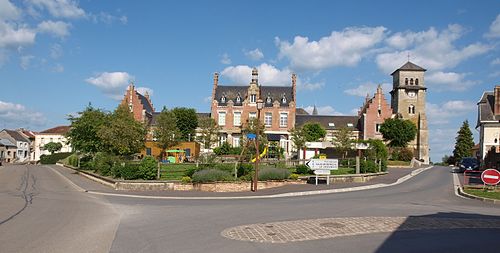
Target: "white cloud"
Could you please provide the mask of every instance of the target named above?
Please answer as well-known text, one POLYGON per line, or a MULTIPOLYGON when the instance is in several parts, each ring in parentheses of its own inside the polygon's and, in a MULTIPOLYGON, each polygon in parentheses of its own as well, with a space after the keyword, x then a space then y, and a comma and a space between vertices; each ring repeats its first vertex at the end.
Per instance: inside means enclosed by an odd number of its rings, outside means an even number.
POLYGON ((62 64, 58 63, 52 68, 52 71, 56 73, 60 73, 64 72, 64 66, 62 64))
POLYGON ((29 128, 42 126, 46 123, 46 119, 42 113, 33 111, 28 109, 24 106, 20 104, 11 103, 11 102, 0 101, 0 123, 0 128, 17 128, 22 127, 29 128))
POLYGON ((34 57, 33 55, 24 55, 26 56, 21 56, 20 61, 20 65, 23 70, 27 70, 29 68, 31 61, 34 57))
POLYGON ((397 33, 386 39, 386 42, 392 52, 387 52, 377 55, 376 60, 378 67, 386 73, 390 73, 403 65, 407 60, 407 56, 410 52, 411 61, 423 67, 434 70, 441 70, 454 67, 463 61, 475 56, 483 54, 490 50, 491 46, 479 43, 470 44, 462 48, 458 48, 453 44, 465 34, 464 29, 459 25, 449 25, 446 29, 439 31, 432 27, 428 31, 416 32, 409 31, 401 33, 397 33))
MULTIPOLYGON (((266 63, 262 63, 261 65, 257 66, 259 82, 261 85, 284 86, 291 85, 291 77, 292 73, 289 69, 285 69, 281 70, 272 65, 266 63)), ((222 76, 226 78, 235 83, 235 85, 247 85, 250 83, 252 75, 252 67, 245 65, 234 66, 226 67, 221 73, 222 76)))
POLYGON ((355 27, 349 27, 339 32, 334 30, 328 37, 324 37, 316 41, 309 41, 309 37, 295 36, 293 43, 276 38, 276 43, 279 48, 279 54, 280 58, 287 57, 290 61, 292 68, 314 70, 319 70, 335 66, 354 66, 360 62, 364 55, 378 43, 382 41, 385 36, 386 27, 365 27, 361 28, 355 27))
POLYGON ((455 142, 455 138, 457 134, 458 129, 452 128, 443 128, 433 127, 429 129, 429 145, 431 149, 431 154, 433 158, 433 162, 440 162, 442 157, 445 155, 451 155, 454 148, 455 142))
POLYGON ((449 123, 451 119, 457 117, 462 116, 473 111, 477 109, 476 107, 476 103, 472 101, 456 100, 452 100, 440 104, 436 104, 427 102, 426 106, 426 110, 428 121, 430 125, 441 125, 449 123))
POLYGON ((21 46, 32 45, 35 41, 36 32, 23 25, 18 25, 11 23, 7 23, 0 20, 0 48, 17 48, 21 46))
POLYGON ((485 33, 485 37, 492 38, 499 38, 500 36, 500 14, 498 14, 496 18, 492 23, 490 26, 489 31, 486 35, 485 33))
POLYGON ((61 45, 59 44, 54 44, 51 46, 50 53, 50 57, 54 59, 56 59, 60 58, 63 54, 63 50, 61 45))
POLYGON ((39 32, 44 33, 52 34, 56 37, 63 38, 69 35, 69 29, 71 28, 71 24, 61 21, 55 21, 57 22, 51 21, 43 21, 42 23, 38 24, 37 28, 39 32))
POLYGON ((297 89, 300 90, 308 90, 310 91, 322 89, 324 87, 325 83, 321 81, 322 82, 315 82, 313 83, 308 81, 310 80, 303 81, 299 78, 297 78, 297 89))
POLYGON ((102 91, 108 96, 116 100, 120 100, 125 92, 124 88, 128 85, 130 81, 134 80, 133 76, 126 72, 104 72, 99 74, 98 74, 93 77, 87 78, 85 81, 97 87, 102 91))
POLYGON ((100 23, 98 22, 104 23, 109 25, 115 22, 119 22, 122 24, 127 24, 128 20, 127 16, 124 15, 120 16, 115 16, 105 12, 101 12, 98 14, 89 14, 89 15, 91 19, 94 23, 100 23))
POLYGON ((250 59, 255 61, 262 60, 260 59, 264 58, 264 53, 263 55, 262 51, 258 48, 255 49, 250 51, 245 51, 245 55, 250 59))
POLYGON ((491 63, 491 65, 500 65, 500 58, 495 58, 491 63))
POLYGON ((30 0, 30 4, 40 9, 44 9, 48 11, 53 17, 62 18, 81 18, 86 17, 85 11, 78 6, 78 2, 73 0, 30 0))
MULTIPOLYGON (((344 90, 345 93, 350 95, 362 97, 366 97, 368 93, 371 98, 376 91, 378 86, 378 84, 371 82, 367 82, 362 84, 361 84, 355 88, 349 89, 344 90)), ((392 85, 388 83, 383 83, 382 85, 382 89, 384 93, 388 93, 392 88, 392 85)))
POLYGON ((150 95, 148 96, 153 96, 154 92, 151 88, 145 87, 139 87, 135 88, 140 94, 145 95, 147 91, 147 93, 150 95))
POLYGON ((466 90, 479 83, 477 81, 465 80, 465 77, 469 74, 465 73, 445 72, 438 71, 429 74, 425 77, 429 87, 433 87, 433 90, 440 91, 446 90, 457 91, 462 91, 466 90))
MULTIPOLYGON (((318 115, 342 115, 344 114, 337 111, 331 106, 316 106, 318 113, 318 115)), ((303 108, 305 110, 310 114, 312 115, 312 114, 314 107, 315 106, 308 106, 303 108)))
POLYGON ((8 0, 0 0, 0 20, 14 20, 18 19, 21 15, 21 10, 18 8, 8 0))
POLYGON ((231 60, 228 54, 226 53, 225 52, 222 56, 221 61, 219 61, 223 64, 227 65, 231 64, 231 60))

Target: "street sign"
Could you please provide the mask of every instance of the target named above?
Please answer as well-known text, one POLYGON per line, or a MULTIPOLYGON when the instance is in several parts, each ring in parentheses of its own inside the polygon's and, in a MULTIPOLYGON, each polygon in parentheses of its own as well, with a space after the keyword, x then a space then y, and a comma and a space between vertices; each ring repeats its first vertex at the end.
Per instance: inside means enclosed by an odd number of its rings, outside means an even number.
POLYGON ((255 139, 256 138, 256 134, 252 133, 249 133, 246 135, 248 139, 255 139))
POLYGON ((313 171, 315 175, 329 175, 331 174, 330 170, 315 170, 313 171))
POLYGON ((483 171, 481 175, 481 178, 484 183, 484 184, 491 185, 497 185, 500 181, 500 172, 494 169, 486 169, 488 170, 483 171))
POLYGON ((311 159, 305 163, 305 164, 313 170, 337 170, 338 168, 338 159, 311 159))

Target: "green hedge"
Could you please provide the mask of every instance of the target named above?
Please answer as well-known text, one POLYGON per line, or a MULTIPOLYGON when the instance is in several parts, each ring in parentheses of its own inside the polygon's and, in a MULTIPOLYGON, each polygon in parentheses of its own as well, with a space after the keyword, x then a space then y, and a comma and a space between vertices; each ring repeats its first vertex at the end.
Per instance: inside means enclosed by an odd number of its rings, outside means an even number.
POLYGON ((259 180, 265 181, 270 180, 281 180, 288 179, 288 178, 291 174, 291 173, 288 169, 274 168, 266 168, 259 171, 258 177, 259 175, 259 180))
POLYGON ((57 163, 60 160, 64 159, 71 155, 73 153, 67 152, 63 152, 65 153, 56 153, 49 155, 41 155, 40 158, 40 163, 43 164, 53 164, 57 163))
POLYGON ((216 169, 207 169, 199 171, 198 171, 194 173, 192 178, 192 182, 197 183, 211 182, 222 181, 227 181, 232 180, 231 174, 225 171, 220 170, 216 169))

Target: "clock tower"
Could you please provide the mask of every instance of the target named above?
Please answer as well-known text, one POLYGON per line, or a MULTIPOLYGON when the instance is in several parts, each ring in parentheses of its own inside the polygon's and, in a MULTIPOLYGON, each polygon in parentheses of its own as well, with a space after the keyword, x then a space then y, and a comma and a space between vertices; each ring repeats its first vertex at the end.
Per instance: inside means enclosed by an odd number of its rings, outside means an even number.
POLYGON ((426 90, 424 78, 425 69, 409 61, 391 74, 393 77, 393 88, 391 92, 391 104, 395 114, 399 117, 412 121, 417 126, 417 134, 415 140, 409 143, 408 147, 414 150, 414 157, 422 161, 426 164, 429 164, 429 156, 428 133, 427 121, 425 108, 426 102, 426 90))

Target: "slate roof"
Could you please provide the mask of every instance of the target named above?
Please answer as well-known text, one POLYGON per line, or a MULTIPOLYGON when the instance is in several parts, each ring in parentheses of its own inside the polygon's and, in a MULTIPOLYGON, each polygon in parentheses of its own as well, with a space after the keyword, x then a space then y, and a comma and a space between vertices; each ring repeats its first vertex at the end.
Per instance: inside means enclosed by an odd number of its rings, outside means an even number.
POLYGON ((349 128, 353 130, 359 130, 359 116, 342 116, 320 115, 296 115, 296 127, 300 127, 309 122, 314 123, 319 123, 324 129, 329 130, 335 130, 341 127, 345 127, 349 128), (352 124, 352 127, 349 127, 348 124, 352 124))
POLYGON ((2 131, 4 131, 14 139, 14 140, 24 142, 29 142, 29 140, 20 133, 17 131, 5 129, 2 131))
POLYGON ((296 115, 309 115, 309 114, 305 109, 301 108, 296 108, 296 115))
POLYGON ((398 71, 402 70, 407 71, 425 71, 427 70, 409 61, 406 63, 398 69, 394 71, 391 75, 393 75, 398 71))
POLYGON ((139 98, 141 103, 144 107, 144 108, 148 113, 153 114, 154 110, 149 101, 147 98, 138 92, 136 90, 136 93, 139 98))
POLYGON ((7 139, 0 139, 0 146, 9 147, 7 146, 13 147, 17 147, 17 146, 7 139))
POLYGON ((479 102, 478 103, 478 107, 479 107, 477 127, 478 127, 481 122, 488 121, 499 121, 500 119, 500 115, 495 116, 494 113, 494 102, 495 98, 494 96, 494 92, 490 91, 491 92, 484 92, 479 102))
MULTIPOLYGON (((271 107, 274 101, 279 101, 281 106, 288 106, 289 102, 293 101, 293 88, 286 86, 260 86, 261 98, 265 103, 265 107, 271 107), (286 100, 284 104, 282 100, 284 94, 286 100), (268 96, 271 100, 271 103, 267 103, 268 96)), ((219 103, 219 105, 224 106, 231 100, 233 101, 234 105, 241 105, 248 97, 248 90, 249 86, 224 86, 220 85, 216 87, 215 98, 219 103), (240 103, 236 103, 238 95, 240 96, 240 103), (223 103, 221 99, 224 95, 226 99, 223 103)))
POLYGON ((65 134, 70 131, 70 126, 58 126, 53 128, 52 128, 39 132, 39 134, 65 134))

